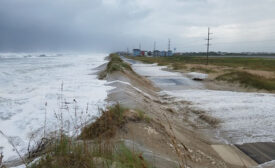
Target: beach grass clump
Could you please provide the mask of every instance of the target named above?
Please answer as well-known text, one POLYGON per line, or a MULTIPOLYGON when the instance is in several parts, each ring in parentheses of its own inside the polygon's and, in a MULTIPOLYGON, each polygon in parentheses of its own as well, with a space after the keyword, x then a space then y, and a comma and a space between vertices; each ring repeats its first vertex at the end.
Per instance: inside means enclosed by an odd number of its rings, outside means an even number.
POLYGON ((151 166, 144 159, 141 153, 134 152, 130 150, 125 146, 123 142, 112 143, 108 142, 76 142, 68 138, 63 138, 55 142, 52 147, 50 152, 42 156, 38 160, 31 164, 28 168, 111 168, 150 168, 151 166))
MULTIPOLYGON (((102 111, 102 115, 93 123, 83 128, 81 133, 78 138, 74 138, 61 134, 52 140, 52 141, 41 154, 39 159, 26 166, 28 168, 111 168, 151 168, 150 164, 143 158, 142 154, 131 150, 121 141, 112 140, 117 130, 122 128, 127 123, 127 115, 129 115, 129 110, 123 107, 119 104, 116 104, 102 111)), ((141 114, 134 112, 142 118, 145 119, 146 117, 143 113, 141 114)))
POLYGON ((118 54, 110 54, 109 59, 109 61, 107 65, 106 69, 99 74, 99 79, 104 79, 107 75, 108 73, 112 73, 118 71, 124 72, 126 70, 130 71, 134 72, 133 71, 130 65, 122 60, 118 54))
POLYGON ((124 114, 129 109, 127 109, 123 107, 119 104, 117 104, 113 106, 106 109, 108 110, 102 111, 101 117, 99 118, 93 123, 83 128, 83 129, 79 137, 79 139, 86 139, 105 138, 110 138, 114 136, 116 132, 117 129, 123 127, 126 122, 126 118, 124 114))
POLYGON ((138 119, 141 121, 146 121, 144 122, 150 123, 151 120, 149 116, 146 115, 144 111, 138 109, 136 110, 138 115, 138 119))
POLYGON ((251 74, 247 72, 237 71, 233 71, 235 72, 230 72, 219 76, 215 79, 229 82, 234 83, 232 82, 237 82, 246 87, 252 87, 258 89, 262 89, 270 91, 274 91, 275 89, 275 78, 271 79, 268 79, 264 77, 256 75, 251 74))

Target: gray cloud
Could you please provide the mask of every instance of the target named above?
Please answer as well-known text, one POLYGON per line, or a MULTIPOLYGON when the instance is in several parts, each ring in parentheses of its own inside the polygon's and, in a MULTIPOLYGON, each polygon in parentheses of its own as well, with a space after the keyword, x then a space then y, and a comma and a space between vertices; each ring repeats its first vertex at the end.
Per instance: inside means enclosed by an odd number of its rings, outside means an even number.
POLYGON ((275 51, 275 21, 274 0, 201 0, 128 0, 46 0, 0 0, 0 51, 4 52, 27 51, 76 51, 80 50, 89 51, 108 51, 123 50, 127 47, 131 48, 136 47, 141 43, 143 49, 152 49, 154 40, 156 40, 159 49, 167 49, 167 38, 172 38, 172 45, 182 51, 205 51, 204 40, 206 36, 207 27, 210 26, 213 32, 213 43, 212 50, 233 51, 275 51))

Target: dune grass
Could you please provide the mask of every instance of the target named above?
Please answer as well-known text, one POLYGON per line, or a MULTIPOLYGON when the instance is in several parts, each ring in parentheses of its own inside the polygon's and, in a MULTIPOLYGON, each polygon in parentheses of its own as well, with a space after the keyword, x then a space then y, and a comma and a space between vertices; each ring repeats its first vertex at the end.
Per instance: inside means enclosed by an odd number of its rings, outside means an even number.
POLYGON ((219 76, 215 79, 220 80, 231 82, 237 82, 246 87, 253 87, 258 89, 262 89, 270 91, 274 91, 275 89, 275 79, 268 79, 261 76, 254 75, 246 72, 234 71, 235 72, 230 72, 219 76))
POLYGON ((101 117, 96 120, 95 122, 83 128, 83 129, 79 137, 79 139, 86 139, 105 138, 110 138, 114 136, 116 132, 117 129, 122 127, 126 122, 126 118, 125 118, 124 114, 128 109, 125 108, 118 104, 115 104, 117 105, 108 108, 107 110, 103 111, 101 117))
MULTIPOLYGON (((141 153, 134 152, 130 150, 125 146, 123 142, 113 141, 112 139, 115 135, 118 129, 122 128, 127 122, 127 117, 126 113, 129 113, 129 110, 125 108, 118 104, 110 107, 103 111, 101 117, 99 118, 93 123, 85 127, 77 139, 68 137, 62 134, 51 143, 45 150, 39 160, 27 167, 30 168, 111 168, 149 168, 151 167, 143 157, 141 153)), ((147 119, 144 113, 135 111, 138 120, 147 120, 147 119)))
POLYGON ((51 148, 50 152, 49 152, 43 156, 37 161, 32 164, 27 168, 111 168, 149 168, 151 167, 144 159, 141 153, 137 153, 130 150, 121 142, 115 143, 117 144, 109 143, 98 142, 92 143, 77 143, 72 141, 68 138, 65 137, 60 140, 55 142, 55 144, 51 148))
POLYGON ((133 71, 130 65, 129 64, 124 62, 119 56, 120 55, 114 54, 110 54, 109 57, 109 63, 107 65, 106 69, 99 74, 99 79, 104 79, 107 75, 109 73, 116 72, 114 71, 119 71, 123 72, 125 70, 133 71))

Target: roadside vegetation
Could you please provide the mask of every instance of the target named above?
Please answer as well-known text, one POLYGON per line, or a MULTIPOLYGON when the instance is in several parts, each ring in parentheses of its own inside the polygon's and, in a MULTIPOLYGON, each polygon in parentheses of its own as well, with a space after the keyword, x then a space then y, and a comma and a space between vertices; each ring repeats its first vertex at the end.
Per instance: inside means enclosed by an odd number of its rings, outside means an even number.
POLYGON ((217 77, 216 79, 219 80, 227 81, 233 83, 233 82, 237 82, 244 86, 245 87, 253 87, 259 89, 264 89, 270 91, 271 91, 275 90, 275 78, 273 79, 267 79, 261 76, 253 75, 249 73, 245 72, 236 71, 234 72, 226 73, 217 77))
MULTIPOLYGON (((271 71, 275 72, 275 59, 259 58, 238 58, 240 57, 234 58, 230 57, 224 58, 220 58, 214 57, 216 58, 209 58, 209 65, 225 66, 234 68, 238 67, 242 67, 248 69, 271 71)), ((171 57, 129 57, 132 59, 138 60, 143 62, 146 63, 157 63, 160 65, 171 65, 176 69, 180 69, 185 67, 184 64, 206 64, 206 58, 204 57, 178 56, 173 56, 171 57)))
POLYGON ((269 78, 248 72, 248 70, 259 71, 265 71, 269 73, 275 73, 275 59, 259 58, 236 58, 231 57, 221 58, 209 58, 209 66, 205 66, 206 61, 206 57, 184 56, 174 56, 170 57, 129 57, 132 59, 138 60, 147 63, 156 63, 159 65, 164 65, 169 66, 173 69, 176 70, 195 71, 210 74, 217 74, 214 79, 218 81, 224 81, 232 83, 238 83, 245 87, 250 87, 258 89, 261 89, 269 91, 275 91, 275 76, 269 78), (218 69, 212 68, 214 66, 220 68, 218 69))
POLYGON ((119 56, 120 55, 114 54, 110 54, 109 57, 109 62, 106 67, 106 69, 101 72, 100 71, 99 78, 100 79, 104 79, 107 75, 108 73, 112 73, 116 71, 119 71, 124 72, 124 70, 126 70, 133 71, 130 65, 124 62, 119 56))

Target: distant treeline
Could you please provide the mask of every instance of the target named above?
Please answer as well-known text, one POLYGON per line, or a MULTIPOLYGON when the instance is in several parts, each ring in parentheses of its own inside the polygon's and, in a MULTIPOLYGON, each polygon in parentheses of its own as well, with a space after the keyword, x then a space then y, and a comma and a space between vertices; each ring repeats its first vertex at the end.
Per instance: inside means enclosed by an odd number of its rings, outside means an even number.
MULTIPOLYGON (((223 52, 209 52, 209 55, 212 56, 275 56, 275 53, 271 53, 257 52, 243 52, 239 53, 223 52)), ((182 53, 176 53, 173 55, 178 56, 205 56, 208 54, 205 52, 184 52, 182 53)))

